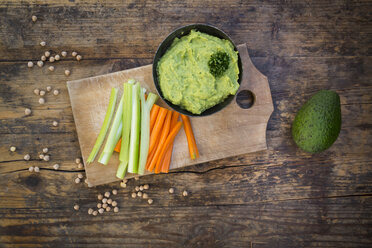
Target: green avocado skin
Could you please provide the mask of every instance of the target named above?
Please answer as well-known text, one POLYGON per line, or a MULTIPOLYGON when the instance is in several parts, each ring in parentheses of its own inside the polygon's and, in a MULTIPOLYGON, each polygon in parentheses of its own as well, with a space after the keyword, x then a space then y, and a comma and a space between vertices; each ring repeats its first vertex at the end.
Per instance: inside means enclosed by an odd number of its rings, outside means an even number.
POLYGON ((329 148, 336 140, 339 134, 341 127, 341 116, 340 97, 336 92, 327 90, 321 90, 311 97, 301 108, 297 114, 292 125, 292 135, 295 142, 302 150, 311 153, 316 153, 321 152, 329 148))

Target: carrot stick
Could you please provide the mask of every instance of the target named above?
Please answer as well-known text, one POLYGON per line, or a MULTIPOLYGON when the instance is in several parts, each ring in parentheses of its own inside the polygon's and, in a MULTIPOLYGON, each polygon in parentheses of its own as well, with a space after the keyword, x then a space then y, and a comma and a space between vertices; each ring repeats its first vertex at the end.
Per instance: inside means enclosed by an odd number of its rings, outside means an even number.
MULTIPOLYGON (((171 146, 168 148, 160 164, 161 166, 161 172, 168 173, 171 160, 172 155, 173 147, 174 142, 172 142, 171 146)), ((173 112, 171 123, 171 129, 173 129, 175 125, 176 125, 180 114, 177 112, 173 112)))
POLYGON ((190 121, 188 117, 184 115, 181 115, 182 120, 184 124, 184 128, 188 143, 188 146, 191 159, 195 159, 199 157, 199 154, 197 146, 195 140, 191 125, 190 121))
POLYGON ((121 144, 122 140, 120 137, 120 139, 116 145, 114 149, 114 151, 118 152, 119 154, 121 149, 121 144))
POLYGON ((145 167, 147 171, 148 169, 150 164, 153 159, 154 155, 155 155, 156 149, 152 149, 154 150, 150 153, 149 154, 147 160, 146 165, 145 167))
MULTIPOLYGON (((171 123, 172 111, 167 110, 166 120, 164 121, 164 125, 160 136, 159 143, 156 148, 156 151, 153 159, 150 164, 149 169, 149 171, 152 171, 154 169, 160 153, 161 148, 162 148, 165 141, 169 133, 171 123)), ((160 172, 160 168, 159 167, 158 172, 155 171, 155 173, 158 173, 160 172)))
POLYGON ((162 147, 159 155, 158 158, 154 157, 153 162, 156 158, 156 168, 160 167, 160 164, 167 149, 169 149, 169 148, 173 142, 175 138, 182 126, 182 122, 177 122, 177 123, 173 129, 172 129, 167 138, 163 146, 162 147))
POLYGON ((165 155, 164 155, 163 159, 160 164, 161 166, 161 172, 166 173, 168 173, 171 160, 173 147, 173 142, 166 151, 165 155))
POLYGON ((150 141, 149 152, 150 154, 155 147, 156 141, 161 132, 164 122, 164 120, 168 112, 168 110, 160 107, 160 109, 156 119, 152 133, 150 136, 150 141))
POLYGON ((150 112, 150 136, 153 129, 155 122, 157 118, 156 118, 158 114, 160 108, 159 106, 154 104, 150 112))

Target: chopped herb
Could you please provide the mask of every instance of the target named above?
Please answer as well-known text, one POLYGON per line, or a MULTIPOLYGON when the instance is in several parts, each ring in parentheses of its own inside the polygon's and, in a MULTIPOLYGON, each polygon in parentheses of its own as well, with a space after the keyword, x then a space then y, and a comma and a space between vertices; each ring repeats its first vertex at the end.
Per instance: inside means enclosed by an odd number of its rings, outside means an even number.
POLYGON ((228 69, 229 63, 229 59, 230 61, 229 55, 225 52, 224 52, 219 51, 213 54, 212 54, 208 63, 210 69, 210 73, 216 78, 222 76, 224 72, 228 69))

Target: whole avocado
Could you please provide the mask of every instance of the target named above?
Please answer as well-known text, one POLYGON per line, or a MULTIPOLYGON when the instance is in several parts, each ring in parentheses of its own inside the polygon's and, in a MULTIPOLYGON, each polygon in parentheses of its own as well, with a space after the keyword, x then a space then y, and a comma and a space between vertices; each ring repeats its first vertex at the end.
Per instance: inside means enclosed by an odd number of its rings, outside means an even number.
POLYGON ((311 97, 301 108, 297 114, 292 125, 292 135, 295 142, 300 148, 309 153, 316 153, 321 152, 329 148, 336 140, 339 134, 341 127, 341 116, 340 97, 336 92, 327 90, 321 90, 311 97))

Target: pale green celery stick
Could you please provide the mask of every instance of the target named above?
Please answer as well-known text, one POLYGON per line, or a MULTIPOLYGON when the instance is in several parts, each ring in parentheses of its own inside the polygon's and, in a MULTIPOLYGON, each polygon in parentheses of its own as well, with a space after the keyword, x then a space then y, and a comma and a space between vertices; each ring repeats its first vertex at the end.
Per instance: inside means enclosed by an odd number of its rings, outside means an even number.
POLYGON ((158 96, 150 92, 147 98, 147 101, 145 101, 144 91, 143 89, 140 96, 141 98, 141 129, 140 150, 139 163, 138 170, 138 174, 143 175, 145 170, 145 166, 147 161, 149 147, 150 135, 150 111, 153 105, 156 101, 158 97, 158 96))
POLYGON ((118 132, 120 125, 122 129, 122 114, 123 108, 124 94, 121 98, 119 105, 116 111, 114 119, 112 124, 111 127, 108 138, 107 138, 105 146, 103 151, 98 161, 100 163, 107 165, 108 162, 119 139, 120 139, 121 133, 123 131, 118 132))
POLYGON ((123 162, 128 162, 129 160, 129 155, 130 133, 131 128, 132 110, 132 90, 134 81, 135 80, 131 79, 126 83, 124 83, 123 88, 123 92, 125 99, 124 98, 123 115, 123 126, 122 139, 122 143, 120 153, 119 160, 123 162))
POLYGON ((101 147, 103 143, 113 115, 117 99, 118 90, 116 88, 112 88, 110 96, 109 104, 107 108, 106 114, 99 134, 97 138, 94 146, 87 160, 87 164, 93 162, 101 147))
POLYGON ((123 93, 124 97, 123 112, 123 120, 122 139, 121 148, 119 157, 120 163, 117 170, 116 176, 121 179, 123 179, 126 173, 127 168, 129 159, 129 155, 130 133, 131 126, 132 110, 132 91, 133 83, 136 82, 132 79, 129 79, 128 82, 123 84, 123 93))
POLYGON ((137 173, 138 171, 139 140, 140 128, 140 117, 141 119, 140 112, 140 84, 137 82, 134 86, 133 84, 132 93, 132 119, 131 126, 129 154, 128 171, 130 173, 137 173))

